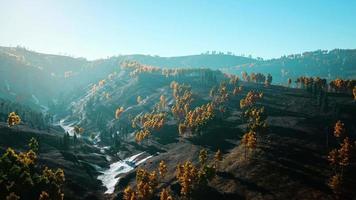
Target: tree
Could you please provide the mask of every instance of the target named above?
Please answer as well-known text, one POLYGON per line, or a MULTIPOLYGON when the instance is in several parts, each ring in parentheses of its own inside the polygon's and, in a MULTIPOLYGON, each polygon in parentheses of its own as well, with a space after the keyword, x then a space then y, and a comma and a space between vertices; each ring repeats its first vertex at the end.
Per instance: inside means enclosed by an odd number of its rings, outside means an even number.
MULTIPOLYGON (((340 195, 342 189, 341 185, 344 184, 343 179, 344 172, 350 164, 353 156, 352 153, 354 149, 353 145, 349 138, 345 137, 341 143, 340 142, 339 148, 336 148, 330 151, 327 158, 333 168, 334 173, 335 173, 329 180, 328 184, 329 186, 333 191, 336 195, 340 195)), ((345 135, 345 130, 344 125, 340 120, 335 124, 334 131, 334 135, 337 139, 345 135)), ((356 141, 355 144, 356 146, 356 141)))
POLYGON ((157 171, 149 172, 143 169, 138 169, 136 173, 136 193, 138 197, 138 199, 144 199, 142 200, 150 199, 152 198, 155 190, 158 184, 156 172, 157 171))
POLYGON ((257 143, 256 134, 256 133, 252 131, 248 131, 250 132, 244 134, 242 138, 241 142, 244 146, 245 153, 244 154, 245 160, 247 156, 247 151, 248 149, 252 149, 256 148, 257 143))
POLYGON ((339 163, 339 153, 337 149, 333 149, 333 150, 329 152, 328 159, 328 160, 330 164, 330 165, 334 166, 335 169, 339 163))
POLYGON ((268 74, 266 79, 265 84, 267 86, 271 85, 272 81, 272 77, 271 74, 268 74))
POLYGON ((218 151, 215 153, 214 158, 214 164, 217 169, 219 166, 219 162, 221 162, 223 158, 222 159, 222 154, 220 150, 219 148, 218 151))
POLYGON ((127 186, 124 191, 123 198, 125 200, 137 200, 136 194, 134 190, 129 186, 127 186))
POLYGON ((207 150, 206 149, 202 149, 199 154, 199 161, 201 166, 204 166, 206 164, 207 158, 207 150))
POLYGON ((344 123, 343 123, 339 120, 338 120, 335 125, 334 128, 334 136, 338 138, 342 136, 343 136, 343 135, 345 132, 344 123))
POLYGON ((135 133, 135 139, 137 143, 140 143, 141 142, 151 134, 151 132, 149 130, 145 129, 141 130, 140 130, 135 133))
POLYGON ((47 192, 43 191, 42 191, 40 195, 38 200, 50 200, 49 194, 47 192))
POLYGON ((124 108, 122 107, 118 108, 117 108, 115 112, 115 118, 118 119, 119 119, 121 115, 124 111, 124 108))
POLYGON ((76 135, 80 135, 83 134, 84 130, 85 129, 76 125, 75 127, 74 125, 74 131, 76 135))
POLYGON ((354 86, 353 91, 353 95, 355 101, 356 99, 356 86, 354 86))
POLYGON ((292 82, 292 79, 290 78, 288 78, 288 87, 290 87, 292 82))
POLYGON ((160 193, 160 200, 173 200, 173 197, 169 194, 169 190, 165 188, 164 187, 160 193))
POLYGON ((137 103, 140 104, 142 103, 142 99, 141 96, 137 96, 137 103))
POLYGON ((240 108, 242 109, 250 107, 254 104, 257 100, 262 99, 263 95, 263 93, 253 92, 255 91, 249 91, 246 96, 246 97, 240 100, 240 108))
POLYGON ((250 80, 250 77, 244 70, 242 73, 242 79, 247 82, 251 81, 250 80))
POLYGON ((125 200, 147 200, 152 198, 158 184, 156 172, 157 171, 149 172, 143 169, 139 168, 136 172, 136 184, 135 189, 134 189, 129 186, 126 187, 124 191, 123 198, 125 200))
POLYGON ((212 99, 215 95, 216 93, 216 87, 214 87, 216 86, 212 87, 209 93, 209 95, 212 99))
POLYGON ((165 109, 167 105, 167 101, 165 96, 163 95, 160 96, 159 109, 161 110, 165 110, 165 109))
POLYGON ((181 187, 181 192, 180 190, 181 195, 188 197, 193 191, 197 186, 198 180, 198 169, 193 165, 191 161, 187 161, 183 164, 179 164, 177 167, 176 173, 176 177, 181 187))
POLYGON ((29 145, 30 149, 35 152, 38 153, 39 148, 39 144, 37 140, 36 139, 32 137, 30 140, 29 145))
POLYGON ((165 113, 147 113, 143 115, 138 115, 133 119, 132 120, 132 127, 135 128, 139 127, 141 130, 136 131, 135 135, 136 141, 136 142, 140 142, 151 134, 152 131, 161 129, 164 126, 166 115, 165 113))
MULTIPOLYGON (((212 103, 208 103, 201 106, 196 107, 195 109, 188 112, 185 117, 184 124, 179 128, 185 128, 185 130, 189 129, 192 133, 196 133, 197 132, 211 120, 213 119, 214 115, 214 107, 212 103)), ((183 132, 181 133, 185 133, 187 132, 183 132)))
POLYGON ((233 95, 236 96, 239 92, 240 94, 242 90, 242 86, 238 86, 240 87, 235 87, 233 91, 233 95))
POLYGON ((343 141, 338 152, 340 158, 339 159, 339 165, 343 167, 345 167, 349 165, 350 164, 351 154, 353 146, 349 138, 347 136, 343 141))
POLYGON ((342 180, 342 176, 340 174, 336 174, 332 176, 329 180, 328 185, 336 195, 340 194, 341 190, 342 180))
POLYGON ((9 127, 11 127, 17 125, 21 123, 21 119, 19 115, 18 115, 14 112, 10 112, 12 113, 9 113, 7 122, 9 127))
POLYGON ((265 110, 264 107, 256 108, 257 107, 252 107, 248 109, 242 114, 244 114, 243 118, 247 118, 248 122, 248 124, 247 128, 252 131, 256 132, 256 134, 262 134, 266 132, 268 128, 267 121, 266 123, 267 116, 264 110, 265 110))
POLYGON ((203 149, 203 150, 200 151, 199 161, 200 159, 200 167, 195 166, 191 161, 187 161, 183 164, 179 164, 177 167, 176 173, 176 177, 181 187, 181 195, 188 197, 197 189, 203 187, 205 187, 212 178, 214 178, 216 174, 216 170, 214 166, 210 166, 206 164, 206 157, 207 151, 203 149))
POLYGON ((163 178, 164 178, 167 173, 167 168, 166 163, 162 160, 161 162, 160 160, 159 167, 159 173, 162 179, 163 178))
POLYGON ((186 131, 187 128, 185 124, 183 123, 179 123, 178 129, 179 131, 179 135, 184 135, 186 131))
POLYGON ((22 199, 37 200, 41 195, 44 196, 43 191, 44 191, 54 200, 62 200, 64 196, 62 189, 65 180, 64 171, 61 169, 53 170, 46 167, 41 171, 39 166, 37 164, 37 154, 31 149, 27 151, 17 153, 12 148, 8 148, 4 154, 0 158, 0 199, 22 199))

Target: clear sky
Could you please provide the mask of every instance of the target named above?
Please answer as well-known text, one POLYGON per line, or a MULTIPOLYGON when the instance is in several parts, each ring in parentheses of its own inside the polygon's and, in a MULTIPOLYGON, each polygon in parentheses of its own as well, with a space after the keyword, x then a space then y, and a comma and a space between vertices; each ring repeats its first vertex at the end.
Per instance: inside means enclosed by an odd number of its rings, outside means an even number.
POLYGON ((174 56, 196 54, 213 50, 226 52, 230 51, 238 55, 243 54, 267 58, 278 57, 282 55, 320 49, 347 48, 356 48, 356 1, 352 0, 247 0, 175 0, 128 0, 124 1, 116 0, 33 0, 0 0, 0 46, 13 46, 20 45, 36 51, 48 53, 65 53, 90 59, 100 58, 120 54, 132 54, 136 53, 165 56, 174 56))

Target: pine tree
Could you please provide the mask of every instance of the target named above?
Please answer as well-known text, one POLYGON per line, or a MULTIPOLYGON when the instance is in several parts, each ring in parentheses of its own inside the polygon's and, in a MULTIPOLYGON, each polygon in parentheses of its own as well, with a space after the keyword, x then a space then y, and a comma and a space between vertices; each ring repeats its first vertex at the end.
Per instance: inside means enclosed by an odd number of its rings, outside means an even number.
POLYGON ((43 191, 42 191, 40 195, 38 200, 50 200, 49 194, 47 192, 43 191))
POLYGON ((292 82, 292 79, 290 78, 288 78, 288 87, 290 87, 292 82))
POLYGON ((335 125, 334 130, 334 136, 338 138, 344 135, 345 132, 344 123, 343 123, 339 120, 338 120, 335 125))
POLYGON ((162 160, 161 162, 160 160, 159 167, 159 173, 162 179, 166 176, 168 170, 167 169, 166 163, 162 160))
POLYGON ((124 191, 123 198, 125 200, 137 200, 136 194, 134 190, 129 186, 127 186, 124 191))
POLYGON ((328 185, 336 195, 339 195, 341 191, 342 180, 342 176, 340 174, 336 174, 334 175, 330 178, 330 179, 328 183, 328 185))
POLYGON ((19 115, 18 115, 14 112, 10 112, 12 113, 9 113, 7 121, 9 127, 16 126, 14 125, 19 125, 21 123, 21 119, 19 115))
POLYGON ((222 154, 220 150, 219 148, 218 151, 215 153, 214 158, 214 164, 217 169, 219 166, 219 162, 221 162, 223 158, 222 159, 222 154))
POLYGON ((165 188, 164 187, 160 193, 160 200, 173 200, 173 197, 169 194, 169 190, 165 188))
POLYGON ((204 166, 206 163, 208 154, 207 156, 207 152, 208 153, 206 149, 202 149, 199 154, 199 161, 201 166, 204 166))
POLYGON ((351 154, 353 147, 353 146, 349 138, 347 136, 343 141, 338 152, 340 158, 339 159, 339 165, 343 167, 345 167, 349 165, 350 164, 351 154))
POLYGON ((117 108, 115 112, 115 118, 118 119, 119 119, 121 115, 124 111, 124 108, 122 107, 118 108, 117 108))
POLYGON ((39 144, 37 140, 36 139, 32 137, 30 140, 29 145, 30 149, 36 153, 38 153, 39 148, 39 144))

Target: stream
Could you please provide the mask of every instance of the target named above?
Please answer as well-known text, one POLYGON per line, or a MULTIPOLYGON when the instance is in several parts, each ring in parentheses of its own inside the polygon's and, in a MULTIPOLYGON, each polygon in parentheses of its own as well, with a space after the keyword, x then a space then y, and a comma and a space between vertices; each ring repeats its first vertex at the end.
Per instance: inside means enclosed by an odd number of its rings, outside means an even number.
POLYGON ((140 164, 148 160, 151 156, 146 157, 140 160, 136 159, 145 152, 140 153, 127 158, 123 160, 121 160, 111 164, 109 168, 101 172, 102 174, 97 177, 98 181, 99 179, 107 189, 104 194, 110 194, 114 192, 115 186, 116 184, 119 180, 120 179, 119 175, 122 174, 129 172, 134 169, 140 164))

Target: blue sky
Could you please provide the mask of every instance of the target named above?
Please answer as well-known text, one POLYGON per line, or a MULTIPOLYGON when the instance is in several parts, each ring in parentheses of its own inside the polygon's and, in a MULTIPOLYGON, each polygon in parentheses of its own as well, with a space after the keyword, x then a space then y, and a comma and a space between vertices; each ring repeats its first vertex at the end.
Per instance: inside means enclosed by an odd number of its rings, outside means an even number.
POLYGON ((347 48, 356 48, 356 1, 334 0, 269 0, 233 0, 229 1, 167 0, 129 0, 125 1, 89 0, 85 1, 77 0, 35 0, 0 0, 0 46, 13 46, 20 45, 36 51, 55 54, 62 53, 94 59, 120 54, 132 54, 136 53, 165 56, 174 56, 196 54, 213 50, 226 52, 230 51, 238 55, 243 54, 267 58, 278 57, 282 55, 320 49, 347 48))

